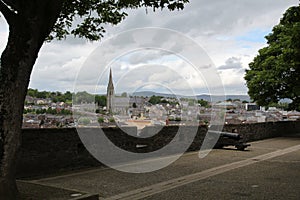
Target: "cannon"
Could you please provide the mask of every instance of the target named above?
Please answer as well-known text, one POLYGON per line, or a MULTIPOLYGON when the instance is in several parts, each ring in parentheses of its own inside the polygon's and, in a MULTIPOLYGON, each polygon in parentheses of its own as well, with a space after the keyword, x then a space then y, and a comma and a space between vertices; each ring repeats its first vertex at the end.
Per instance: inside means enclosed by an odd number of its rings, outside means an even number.
MULTIPOLYGON (((243 140, 243 136, 235 132, 230 133, 230 132, 213 131, 209 131, 209 132, 214 134, 218 134, 219 136, 218 142, 215 144, 214 148, 222 148, 226 146, 234 146, 239 150, 246 150, 244 149, 251 145, 246 143, 243 140)), ((237 130, 232 130, 235 131, 237 130)))

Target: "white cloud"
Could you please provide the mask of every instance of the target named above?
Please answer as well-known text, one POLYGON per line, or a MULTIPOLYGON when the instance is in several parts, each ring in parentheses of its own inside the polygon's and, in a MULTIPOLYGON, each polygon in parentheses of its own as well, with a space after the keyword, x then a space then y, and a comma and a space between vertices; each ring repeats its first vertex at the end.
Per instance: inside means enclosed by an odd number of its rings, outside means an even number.
POLYGON ((61 91, 72 90, 73 88, 74 81, 76 78, 77 73, 79 69, 85 60, 87 58, 83 57, 78 57, 80 58, 76 58, 72 59, 61 65, 57 64, 54 64, 50 66, 42 67, 38 68, 33 71, 32 76, 35 80, 30 83, 30 87, 34 88, 38 88, 42 90, 52 90, 56 91, 57 90, 61 91))
POLYGON ((8 39, 8 27, 6 22, 4 18, 0 12, 0 51, 1 53, 4 49, 8 39))
POLYGON ((221 70, 235 69, 239 69, 242 68, 241 58, 232 57, 230 58, 225 61, 225 65, 219 66, 218 69, 221 70))

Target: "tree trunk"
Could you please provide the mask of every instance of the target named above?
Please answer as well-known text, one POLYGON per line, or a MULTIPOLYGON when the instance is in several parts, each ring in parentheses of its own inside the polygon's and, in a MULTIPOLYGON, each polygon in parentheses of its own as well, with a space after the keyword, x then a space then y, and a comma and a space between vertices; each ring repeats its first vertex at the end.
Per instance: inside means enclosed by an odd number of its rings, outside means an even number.
POLYGON ((0 200, 13 199, 17 199, 18 193, 15 178, 18 152, 21 141, 21 132, 24 103, 32 69, 38 55, 38 53, 45 39, 49 34, 58 17, 62 5, 61 1, 42 0, 44 1, 24 0, 26 1, 19 1, 19 5, 16 4, 18 13, 7 18, 9 26, 9 36, 7 45, 1 56, 0 81, 0 146, 0 200))

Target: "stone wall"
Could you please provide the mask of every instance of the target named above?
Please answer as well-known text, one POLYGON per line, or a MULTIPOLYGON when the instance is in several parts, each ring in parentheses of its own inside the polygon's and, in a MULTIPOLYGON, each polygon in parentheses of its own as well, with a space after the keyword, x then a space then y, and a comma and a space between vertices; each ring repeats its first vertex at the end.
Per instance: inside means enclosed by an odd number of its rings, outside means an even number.
MULTIPOLYGON (((199 149, 207 132, 207 126, 192 127, 165 126, 167 127, 149 127, 144 129, 139 135, 139 137, 134 137, 137 133, 136 127, 126 128, 126 131, 116 128, 106 128, 101 130, 92 128, 86 129, 82 129, 78 134, 76 129, 72 128, 68 129, 23 129, 21 150, 18 165, 17 173, 19 177, 36 176, 68 170, 77 169, 85 167, 104 166, 90 155, 80 139, 86 138, 90 146, 96 148, 88 150, 93 151, 96 149, 102 153, 112 151, 108 148, 99 148, 97 141, 99 135, 104 134, 115 145, 127 151, 139 153, 158 151, 168 145, 171 147, 162 154, 170 154, 185 151, 194 151, 199 149), (191 143, 188 149, 184 146, 191 143)), ((241 134, 246 142, 268 138, 282 136, 295 133, 300 133, 300 121, 296 122, 277 122, 250 124, 234 125, 225 125, 223 130, 229 132, 235 129, 241 134)), ((116 157, 116 162, 123 162, 124 158, 116 157)))
POLYGON ((22 134, 22 139, 21 150, 17 170, 17 174, 20 176, 31 176, 58 172, 63 169, 74 169, 79 167, 92 166, 96 166, 98 163, 88 152, 85 148, 80 139, 75 129, 23 129, 22 134))
POLYGON ((236 129, 239 134, 242 135, 245 142, 249 142, 263 139, 277 137, 300 133, 300 121, 284 121, 280 122, 268 122, 264 123, 244 124, 235 125, 233 124, 225 125, 222 131, 231 132, 235 129, 236 129))

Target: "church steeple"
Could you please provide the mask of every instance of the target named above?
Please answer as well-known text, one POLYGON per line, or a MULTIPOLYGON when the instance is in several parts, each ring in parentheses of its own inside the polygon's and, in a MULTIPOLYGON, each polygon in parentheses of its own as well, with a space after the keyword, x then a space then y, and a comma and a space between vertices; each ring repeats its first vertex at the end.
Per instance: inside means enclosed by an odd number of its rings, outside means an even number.
POLYGON ((112 71, 110 67, 110 69, 109 80, 107 88, 107 112, 112 113, 113 104, 114 92, 114 87, 112 77, 112 71))

